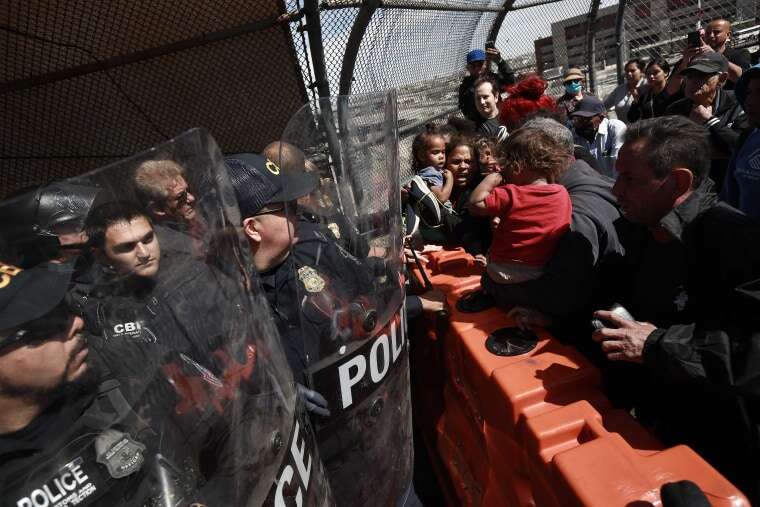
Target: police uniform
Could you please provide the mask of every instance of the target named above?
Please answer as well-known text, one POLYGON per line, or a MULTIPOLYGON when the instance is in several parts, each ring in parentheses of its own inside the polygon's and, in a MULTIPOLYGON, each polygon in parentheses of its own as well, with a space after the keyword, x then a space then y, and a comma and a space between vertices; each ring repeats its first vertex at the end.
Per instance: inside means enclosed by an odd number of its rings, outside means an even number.
MULTIPOLYGON (((287 259, 277 266, 260 274, 262 285, 278 326, 289 363, 299 384, 309 385, 306 373, 309 364, 317 360, 324 350, 332 350, 335 340, 348 339, 356 329, 342 327, 333 320, 333 315, 343 305, 343 312, 350 313, 350 304, 355 301, 339 300, 337 295, 355 298, 364 293, 371 293, 372 279, 365 265, 334 242, 332 232, 314 221, 303 219, 298 222, 299 239, 287 259)), ((342 324, 354 324, 354 316, 347 315, 342 324)), ((365 319, 373 316, 356 314, 356 318, 365 319)), ((366 313, 372 309, 367 305, 362 305, 366 313)))
MULTIPOLYGON (((99 299, 93 316, 88 320, 95 320, 100 333, 96 346, 114 376, 125 386, 130 402, 136 402, 143 396, 146 382, 154 372, 174 368, 183 374, 200 375, 218 384, 223 367, 215 359, 214 351, 220 349, 224 340, 231 336, 244 336, 233 329, 245 321, 238 309, 230 309, 224 303, 230 297, 220 288, 230 284, 229 291, 235 290, 225 276, 189 256, 172 255, 173 263, 166 263, 162 253, 162 262, 155 279, 142 281, 138 286, 121 283, 101 286, 98 290, 99 299)), ((161 405, 148 400, 143 400, 153 408, 161 405)), ((238 357, 241 363, 246 359, 238 357)))
MULTIPOLYGON (((285 261, 260 275, 265 294, 275 316, 290 365, 297 380, 319 394, 328 402, 330 416, 312 416, 321 455, 337 505, 396 505, 406 492, 411 480, 411 413, 405 336, 398 315, 401 304, 400 281, 394 292, 397 299, 386 293, 386 289, 394 290, 392 280, 399 281, 399 274, 387 268, 383 259, 358 259, 341 246, 329 224, 301 218, 296 221, 297 239, 285 261)), ((257 155, 245 154, 227 160, 228 172, 240 206, 242 220, 256 215, 269 203, 289 203, 313 190, 308 181, 271 167, 272 163, 257 155)))
MULTIPOLYGON (((197 472, 189 455, 180 455, 192 447, 179 445, 173 439, 177 432, 167 429, 160 434, 140 424, 122 395, 118 382, 110 380, 88 389, 66 391, 22 429, 0 435, 0 505, 32 507, 55 505, 159 505, 165 501, 195 500, 194 491, 199 485, 197 472), (155 473, 163 470, 163 483, 156 480, 155 473), (159 457, 165 465, 158 466, 159 457)), ((3 264, 0 268, 0 330, 8 330, 0 347, 25 339, 24 326, 44 317, 58 306, 65 297, 72 273, 44 265, 26 270, 3 264)))

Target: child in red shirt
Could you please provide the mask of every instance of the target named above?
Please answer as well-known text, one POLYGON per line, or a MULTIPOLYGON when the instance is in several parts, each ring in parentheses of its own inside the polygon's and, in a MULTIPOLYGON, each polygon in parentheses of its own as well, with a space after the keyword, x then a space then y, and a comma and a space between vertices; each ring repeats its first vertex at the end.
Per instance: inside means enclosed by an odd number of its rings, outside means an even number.
POLYGON ((487 266, 487 275, 497 284, 513 284, 535 279, 542 275, 544 266, 552 256, 560 239, 569 229, 572 208, 569 194, 563 186, 553 183, 568 163, 568 153, 548 135, 538 129, 522 128, 516 131, 498 147, 502 169, 501 173, 490 173, 471 194, 469 205, 472 215, 490 216, 499 220, 495 229, 487 266))

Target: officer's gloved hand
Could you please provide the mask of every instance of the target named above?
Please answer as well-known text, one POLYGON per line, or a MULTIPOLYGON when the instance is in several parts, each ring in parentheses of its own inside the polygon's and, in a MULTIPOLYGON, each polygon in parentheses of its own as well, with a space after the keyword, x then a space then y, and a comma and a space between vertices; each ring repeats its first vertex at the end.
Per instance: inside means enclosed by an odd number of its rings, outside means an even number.
POLYGON ((297 395, 304 403, 308 411, 315 414, 325 417, 329 417, 332 414, 329 410, 327 400, 319 393, 309 389, 301 384, 297 384, 297 395))

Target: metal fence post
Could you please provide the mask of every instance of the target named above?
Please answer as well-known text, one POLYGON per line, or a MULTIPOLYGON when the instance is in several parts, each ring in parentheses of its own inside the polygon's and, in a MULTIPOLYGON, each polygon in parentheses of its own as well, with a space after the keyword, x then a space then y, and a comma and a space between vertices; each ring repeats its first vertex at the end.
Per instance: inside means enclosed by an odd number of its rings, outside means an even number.
POLYGON ((587 39, 587 59, 589 78, 588 82, 590 93, 595 93, 596 85, 596 73, 595 64, 596 48, 595 25, 597 17, 599 5, 601 0, 593 0, 591 4, 588 16, 587 31, 586 35, 587 39))
POLYGON ((512 7, 515 1, 516 0, 505 0, 502 11, 498 14, 494 20, 488 35, 487 40, 491 40, 495 42, 505 18, 507 13, 512 7))
POLYGON ((339 95, 349 95, 351 92, 351 87, 353 80, 353 75, 358 54, 362 40, 369 24, 374 13, 381 4, 381 0, 364 0, 353 25, 348 39, 341 68, 339 88, 339 95))
POLYGON ((624 80, 624 69, 627 51, 625 40, 625 33, 624 20, 627 0, 619 0, 616 23, 616 62, 617 80, 618 84, 622 84, 624 80))
POLYGON ((315 77, 315 85, 321 98, 330 96, 329 84, 327 76, 322 35, 319 6, 319 0, 304 0, 304 13, 306 20, 306 26, 313 69, 315 77))

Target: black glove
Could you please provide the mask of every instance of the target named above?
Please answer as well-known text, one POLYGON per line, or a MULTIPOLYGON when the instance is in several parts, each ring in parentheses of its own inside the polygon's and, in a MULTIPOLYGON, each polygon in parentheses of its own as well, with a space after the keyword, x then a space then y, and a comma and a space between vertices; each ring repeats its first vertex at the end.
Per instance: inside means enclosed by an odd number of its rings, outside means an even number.
POLYGON ((323 417, 328 417, 332 414, 329 410, 327 400, 319 393, 309 389, 301 384, 297 384, 297 395, 302 400, 306 407, 307 411, 323 417))

